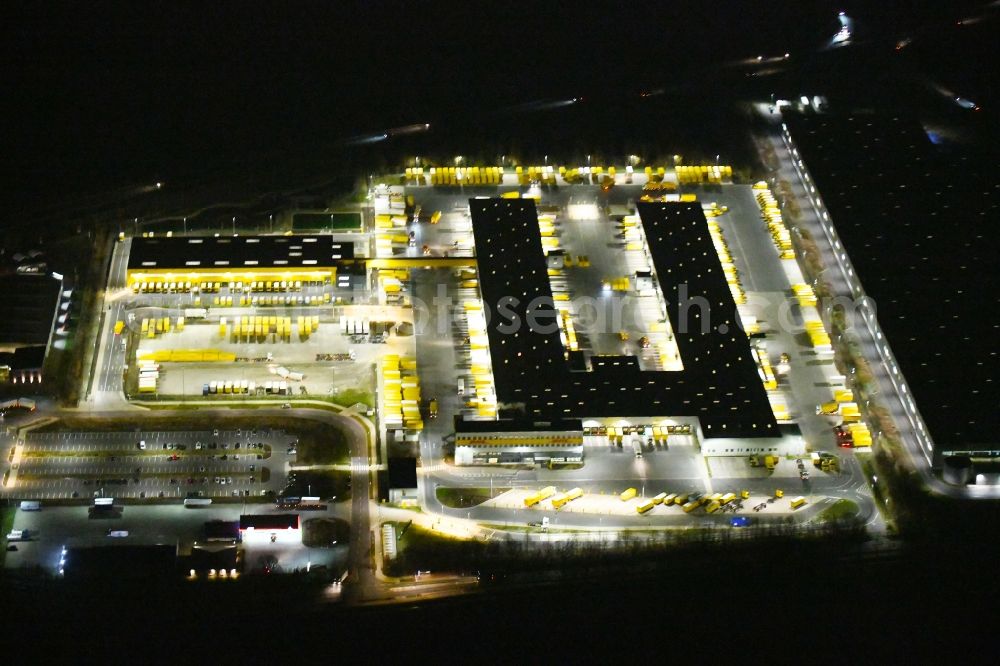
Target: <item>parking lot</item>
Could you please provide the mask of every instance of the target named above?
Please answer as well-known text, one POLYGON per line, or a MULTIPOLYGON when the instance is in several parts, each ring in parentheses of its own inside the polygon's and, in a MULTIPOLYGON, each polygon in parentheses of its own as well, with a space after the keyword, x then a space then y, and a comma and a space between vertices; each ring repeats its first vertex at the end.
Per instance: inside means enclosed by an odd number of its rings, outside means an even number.
MULTIPOLYGON (((7 552, 5 566, 11 568, 39 566, 52 573, 58 572, 60 555, 63 548, 126 545, 177 544, 179 553, 186 554, 193 546, 205 544, 205 523, 212 521, 238 521, 242 513, 287 513, 271 505, 233 503, 194 508, 186 508, 178 504, 151 506, 128 505, 115 518, 97 519, 90 518, 86 507, 68 507, 46 506, 40 511, 29 512, 19 511, 15 514, 14 529, 29 530, 32 535, 29 540, 16 542, 17 551, 7 552), (109 537, 111 531, 128 534, 124 537, 109 537)), ((339 544, 326 548, 307 548, 298 540, 282 539, 274 543, 267 537, 244 540, 243 545, 243 571, 259 568, 261 560, 266 558, 275 563, 279 570, 288 571, 323 565, 335 570, 346 566, 348 544, 339 544)), ((324 511, 313 511, 300 514, 303 521, 315 518, 348 517, 345 507, 331 505, 324 511)))
POLYGON ((56 433, 30 433, 16 451, 17 466, 5 490, 9 496, 36 499, 104 497, 133 498, 244 497, 280 491, 285 486, 289 464, 294 458, 295 437, 280 431, 222 431, 177 431, 56 433))

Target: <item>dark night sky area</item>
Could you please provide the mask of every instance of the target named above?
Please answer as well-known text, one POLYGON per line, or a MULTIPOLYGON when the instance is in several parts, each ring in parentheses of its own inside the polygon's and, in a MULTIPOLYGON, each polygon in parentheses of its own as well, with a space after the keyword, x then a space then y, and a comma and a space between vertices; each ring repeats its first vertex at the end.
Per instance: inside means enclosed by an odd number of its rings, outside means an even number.
MULTIPOLYGON (((457 3, 227 3, 20 3, 4 3, 0 13, 0 68, 3 83, 2 120, 3 197, 13 204, 161 179, 173 181, 280 155, 282 159, 315 159, 319 153, 335 162, 342 138, 424 120, 445 132, 448 119, 486 114, 499 106, 585 95, 634 94, 637 89, 661 87, 684 74, 747 55, 809 49, 836 30, 836 9, 856 10, 848 3, 815 2, 629 3, 457 3)), ((889 33, 935 21, 956 11, 953 5, 890 2, 858 7, 870 29, 889 33)))

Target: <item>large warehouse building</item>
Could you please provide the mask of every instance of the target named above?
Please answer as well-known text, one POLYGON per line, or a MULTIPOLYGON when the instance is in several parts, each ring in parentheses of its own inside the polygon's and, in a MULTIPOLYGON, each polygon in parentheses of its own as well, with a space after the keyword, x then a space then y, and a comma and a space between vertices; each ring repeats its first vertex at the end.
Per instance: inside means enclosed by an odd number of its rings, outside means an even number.
POLYGON ((353 243, 336 241, 329 235, 309 236, 246 236, 137 238, 133 239, 127 268, 129 284, 158 281, 222 281, 289 280, 326 282, 335 278, 338 267, 355 263, 353 243))
POLYGON ((744 333, 700 204, 639 203, 638 210, 652 262, 652 277, 660 283, 684 368, 678 371, 642 371, 635 356, 595 356, 572 363, 555 324, 557 313, 547 275, 546 258, 539 235, 535 202, 529 199, 471 199, 471 207, 480 285, 484 304, 492 313, 512 313, 491 318, 487 327, 497 398, 501 404, 516 405, 511 421, 487 422, 456 421, 456 462, 498 463, 527 457, 572 459, 582 455, 583 426, 588 419, 624 418, 652 423, 671 423, 704 439, 772 438, 769 449, 781 435, 744 333), (709 308, 688 308, 677 291, 684 284, 688 300, 704 299, 709 308))

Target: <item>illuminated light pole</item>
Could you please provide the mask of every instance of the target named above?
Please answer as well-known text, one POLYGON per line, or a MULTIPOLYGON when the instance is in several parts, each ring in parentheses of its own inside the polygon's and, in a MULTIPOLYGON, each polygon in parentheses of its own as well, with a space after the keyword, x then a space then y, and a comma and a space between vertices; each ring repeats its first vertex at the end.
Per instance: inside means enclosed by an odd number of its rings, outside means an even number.
POLYGON ((232 218, 232 228, 233 234, 235 237, 236 232, 235 223, 236 218, 234 215, 232 218))

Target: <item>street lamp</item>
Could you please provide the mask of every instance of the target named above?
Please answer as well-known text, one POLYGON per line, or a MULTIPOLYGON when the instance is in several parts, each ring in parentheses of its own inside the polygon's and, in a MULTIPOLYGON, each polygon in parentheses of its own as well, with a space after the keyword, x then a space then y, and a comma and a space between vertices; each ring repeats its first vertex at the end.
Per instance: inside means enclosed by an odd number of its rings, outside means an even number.
POLYGON ((187 216, 183 217, 183 228, 185 235, 187 232, 186 223, 187 221, 187 216))
POLYGON ((236 217, 237 216, 233 216, 232 219, 232 230, 234 237, 236 233, 235 223, 236 217))

